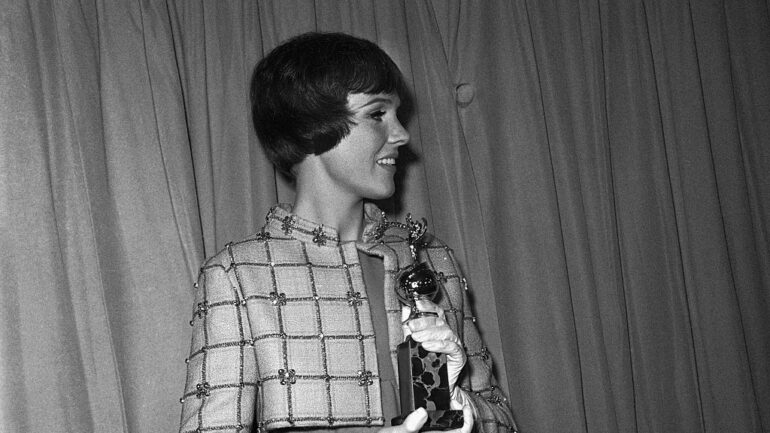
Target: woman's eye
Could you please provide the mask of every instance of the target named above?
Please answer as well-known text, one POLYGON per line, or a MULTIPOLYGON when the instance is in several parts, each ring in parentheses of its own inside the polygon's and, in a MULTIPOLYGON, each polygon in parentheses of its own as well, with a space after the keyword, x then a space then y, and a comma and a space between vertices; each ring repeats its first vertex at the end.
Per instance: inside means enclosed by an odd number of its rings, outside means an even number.
POLYGON ((384 110, 379 110, 370 114, 370 117, 376 120, 382 120, 382 117, 386 114, 384 110))

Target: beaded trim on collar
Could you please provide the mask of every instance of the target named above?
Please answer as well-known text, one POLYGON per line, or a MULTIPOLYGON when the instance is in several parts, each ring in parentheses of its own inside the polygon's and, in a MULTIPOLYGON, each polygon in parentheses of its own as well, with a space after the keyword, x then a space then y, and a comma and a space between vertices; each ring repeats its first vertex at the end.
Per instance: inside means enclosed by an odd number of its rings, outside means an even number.
MULTIPOLYGON (((262 230, 257 236, 264 238, 293 238, 305 242, 325 246, 338 246, 340 242, 338 230, 306 219, 292 213, 293 208, 291 204, 281 203, 272 207, 266 217, 266 223, 262 230)), ((364 217, 363 242, 368 243, 377 241, 383 237, 384 233, 392 224, 386 218, 384 213, 375 205, 371 203, 364 203, 364 217)))

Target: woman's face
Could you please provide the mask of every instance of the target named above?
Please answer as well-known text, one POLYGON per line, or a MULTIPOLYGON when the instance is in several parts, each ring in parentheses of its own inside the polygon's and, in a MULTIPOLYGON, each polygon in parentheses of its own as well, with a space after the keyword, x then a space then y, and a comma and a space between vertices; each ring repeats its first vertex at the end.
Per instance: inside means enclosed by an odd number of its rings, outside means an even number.
POLYGON ((395 191, 394 177, 399 147, 409 143, 409 134, 399 121, 396 114, 401 101, 397 95, 389 94, 356 94, 348 94, 348 109, 353 113, 350 133, 342 139, 338 145, 319 156, 323 167, 336 192, 350 195, 355 199, 382 199, 390 197, 395 191))

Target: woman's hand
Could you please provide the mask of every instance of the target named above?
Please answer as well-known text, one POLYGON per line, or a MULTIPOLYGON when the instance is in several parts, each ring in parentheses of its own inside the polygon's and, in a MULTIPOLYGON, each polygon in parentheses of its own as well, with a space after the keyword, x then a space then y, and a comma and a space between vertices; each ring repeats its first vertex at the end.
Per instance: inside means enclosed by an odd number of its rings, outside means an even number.
POLYGON ((378 433, 417 433, 427 420, 428 418, 426 410, 423 408, 418 408, 418 409, 409 414, 399 426, 387 427, 380 429, 378 433))
MULTIPOLYGON (((419 408, 406 417, 403 424, 396 426, 380 429, 378 433, 417 433, 427 420, 427 413, 424 408, 419 408)), ((463 407, 463 417, 464 421, 462 427, 445 433, 471 433, 473 428, 474 420, 473 414, 470 406, 467 405, 463 407)))
MULTIPOLYGON (((466 362, 466 355, 460 340, 454 332, 447 324, 444 319, 444 312, 442 308, 430 301, 421 300, 417 302, 417 307, 420 311, 437 313, 438 317, 423 317, 410 320, 404 326, 404 335, 411 335, 412 339, 422 344, 425 349, 432 352, 447 354, 447 368, 450 392, 453 391, 460 373, 466 362)), ((403 313, 408 316, 408 310, 403 313)))

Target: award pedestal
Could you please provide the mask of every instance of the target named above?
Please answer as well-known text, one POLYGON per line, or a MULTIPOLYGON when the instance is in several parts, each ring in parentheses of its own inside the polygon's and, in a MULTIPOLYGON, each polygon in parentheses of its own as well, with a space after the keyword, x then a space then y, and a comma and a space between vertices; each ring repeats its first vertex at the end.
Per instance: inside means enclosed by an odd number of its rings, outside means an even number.
POLYGON ((398 425, 402 423, 405 417, 417 408, 425 408, 428 414, 428 419, 419 431, 444 431, 460 428, 463 424, 463 411, 450 409, 451 397, 448 381, 446 354, 429 352, 409 336, 405 341, 399 345, 397 355, 398 361, 400 398, 402 415, 392 420, 392 425, 398 425))

